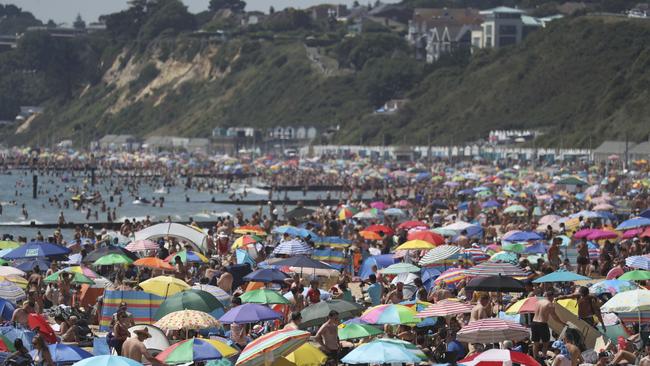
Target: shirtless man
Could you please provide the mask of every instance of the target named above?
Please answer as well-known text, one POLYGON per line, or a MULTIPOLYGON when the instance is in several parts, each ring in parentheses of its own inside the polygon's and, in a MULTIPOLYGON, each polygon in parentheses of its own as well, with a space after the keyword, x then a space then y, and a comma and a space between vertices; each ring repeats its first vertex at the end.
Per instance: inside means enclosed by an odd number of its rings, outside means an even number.
POLYGON ((445 281, 440 281, 440 282, 437 287, 431 291, 428 298, 429 302, 433 302, 434 303, 451 297, 451 292, 447 289, 447 285, 445 281))
POLYGON ((122 347, 122 356, 129 358, 137 362, 142 362, 143 358, 150 362, 153 365, 164 365, 164 364, 151 355, 146 348, 143 342, 148 338, 152 337, 151 336, 148 331, 147 326, 143 329, 139 329, 134 331, 136 337, 131 337, 127 339, 124 343, 122 347))
POLYGON ((328 320, 321 326, 316 334, 316 340, 320 345, 323 352, 327 355, 329 360, 338 362, 338 358, 340 347, 338 334, 339 314, 337 311, 333 310, 328 315, 328 320))
POLYGON ((577 298, 578 311, 578 315, 580 319, 586 322, 596 329, 596 325, 594 321, 594 316, 596 316, 604 330, 604 323, 600 309, 600 305, 598 299, 592 295, 589 294, 589 288, 580 285, 578 292, 573 294, 558 297, 558 300, 569 298, 577 298))
POLYGON ((533 353, 536 358, 539 356, 540 342, 542 346, 542 354, 546 355, 548 349, 550 338, 550 331, 548 326, 548 322, 551 317, 560 323, 566 325, 556 314, 553 302, 555 298, 555 295, 553 291, 547 291, 545 294, 545 299, 540 299, 536 306, 531 326, 531 340, 533 343, 533 353))
POLYGON ((58 282, 58 286, 60 290, 59 295, 59 304, 70 306, 72 297, 71 285, 71 281, 70 274, 66 272, 61 272, 59 276, 58 282))
POLYGON ((25 301, 20 308, 14 310, 11 321, 24 327, 28 329, 28 315, 34 312, 35 303, 29 301, 25 301))
POLYGON ((398 282, 395 289, 390 292, 387 296, 387 299, 386 303, 393 304, 398 304, 403 301, 404 301, 403 288, 403 284, 402 282, 398 282))
POLYGON ((474 307, 471 312, 470 322, 476 321, 481 319, 490 318, 494 316, 492 309, 490 305, 490 299, 488 294, 483 294, 480 298, 478 303, 474 307))
POLYGON ((560 254, 560 250, 559 245, 561 244, 562 240, 562 239, 557 237, 555 238, 554 238, 551 245, 548 250, 548 260, 553 270, 557 270, 559 267, 561 263, 560 254))
POLYGON ((230 294, 232 290, 233 280, 234 280, 232 274, 227 271, 228 270, 224 268, 222 273, 217 282, 218 287, 219 287, 226 292, 230 294))

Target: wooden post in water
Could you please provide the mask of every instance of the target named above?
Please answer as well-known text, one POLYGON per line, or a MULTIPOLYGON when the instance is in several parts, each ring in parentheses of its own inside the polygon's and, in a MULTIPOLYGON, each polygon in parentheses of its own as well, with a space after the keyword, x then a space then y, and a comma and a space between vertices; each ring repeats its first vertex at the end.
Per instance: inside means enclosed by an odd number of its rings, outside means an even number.
POLYGON ((37 199, 37 193, 38 187, 37 189, 38 183, 38 176, 39 175, 35 174, 33 176, 33 199, 37 199))

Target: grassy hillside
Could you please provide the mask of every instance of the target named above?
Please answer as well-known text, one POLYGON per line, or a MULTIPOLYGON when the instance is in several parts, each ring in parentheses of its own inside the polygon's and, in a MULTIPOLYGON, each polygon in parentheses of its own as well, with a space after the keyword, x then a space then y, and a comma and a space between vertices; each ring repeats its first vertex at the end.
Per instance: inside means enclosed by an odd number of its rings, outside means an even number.
POLYGON ((397 35, 380 32, 347 39, 335 32, 321 38, 328 40, 320 48, 321 56, 337 60, 340 70, 323 70, 317 62, 310 60, 304 42, 305 32, 243 34, 225 42, 210 42, 184 34, 160 36, 145 43, 115 45, 107 40, 93 41, 98 66, 69 98, 53 97, 44 102, 47 111, 17 133, 15 126, 0 130, 2 140, 11 144, 56 142, 70 137, 81 146, 108 133, 130 133, 141 136, 169 134, 187 136, 207 136, 216 126, 256 126, 295 125, 342 126, 335 143, 359 143, 420 144, 470 141, 486 136, 491 129, 516 128, 539 129, 547 133, 538 144, 560 146, 587 146, 611 138, 647 139, 650 129, 650 22, 583 17, 558 21, 529 37, 522 45, 504 50, 479 52, 468 61, 463 56, 428 67, 412 59, 408 48, 397 35), (376 116, 371 112, 386 100, 405 97, 411 100, 404 110, 393 116, 376 116))

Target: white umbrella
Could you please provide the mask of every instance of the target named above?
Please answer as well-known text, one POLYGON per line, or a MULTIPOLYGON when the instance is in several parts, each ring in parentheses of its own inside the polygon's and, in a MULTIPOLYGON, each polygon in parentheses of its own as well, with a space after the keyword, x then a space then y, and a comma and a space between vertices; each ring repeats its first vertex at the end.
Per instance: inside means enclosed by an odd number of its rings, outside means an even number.
POLYGON ((26 275, 26 273, 19 269, 14 267, 6 266, 0 266, 0 276, 19 276, 21 277, 26 275))
POLYGON ((196 251, 202 252, 206 247, 207 235, 199 229, 189 226, 176 223, 162 223, 148 227, 135 233, 135 240, 154 240, 158 238, 163 238, 168 236, 177 238, 185 241, 192 245, 196 251))
POLYGON ((14 283, 7 281, 0 281, 0 298, 4 299, 11 302, 15 304, 19 301, 26 298, 26 294, 19 286, 14 283))
POLYGON ((650 311, 650 290, 642 289, 634 290, 622 292, 615 295, 601 307, 601 312, 609 312, 622 313, 637 312, 650 311))

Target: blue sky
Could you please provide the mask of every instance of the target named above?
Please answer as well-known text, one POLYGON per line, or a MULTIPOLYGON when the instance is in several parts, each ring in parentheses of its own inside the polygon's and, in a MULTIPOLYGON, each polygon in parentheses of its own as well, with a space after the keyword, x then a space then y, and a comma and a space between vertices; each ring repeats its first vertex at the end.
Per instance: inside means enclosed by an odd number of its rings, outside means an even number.
MULTIPOLYGON (((127 7, 127 0, 8 0, 0 0, 1 4, 14 4, 26 10, 31 12, 38 18, 44 21, 51 19, 58 23, 72 23, 77 13, 81 14, 85 21, 96 21, 99 15, 105 14, 121 10, 127 7)), ((302 8, 321 3, 342 3, 351 4, 354 0, 247 0, 247 10, 258 10, 266 12, 272 4, 278 10, 290 6, 298 8, 302 8)), ((183 0, 192 12, 199 12, 206 9, 210 0, 183 0)))

